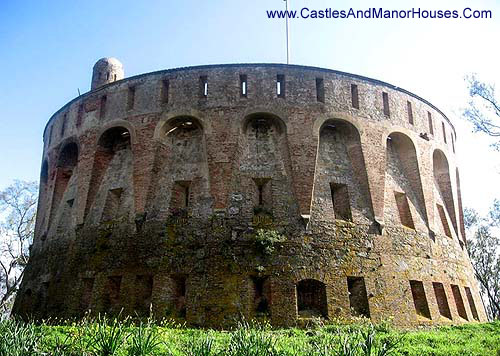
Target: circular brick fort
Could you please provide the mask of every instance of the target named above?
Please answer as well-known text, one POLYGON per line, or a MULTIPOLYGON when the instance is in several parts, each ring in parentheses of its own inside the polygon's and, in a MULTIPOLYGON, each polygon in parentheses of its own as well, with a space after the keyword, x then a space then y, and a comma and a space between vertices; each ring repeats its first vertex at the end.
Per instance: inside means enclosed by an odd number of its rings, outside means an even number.
POLYGON ((244 64, 212 65, 165 70, 126 78, 120 61, 104 57, 94 65, 91 91, 72 100, 52 116, 45 129, 36 230, 31 256, 14 308, 14 314, 35 317, 79 317, 90 312, 141 316, 150 314, 181 320, 195 326, 226 327, 240 319, 267 318, 274 325, 291 326, 313 318, 336 319, 364 316, 376 322, 389 319, 401 327, 481 321, 487 320, 466 248, 459 176, 455 154, 456 131, 448 118, 431 103, 405 90, 378 80, 327 69, 283 64, 244 64))

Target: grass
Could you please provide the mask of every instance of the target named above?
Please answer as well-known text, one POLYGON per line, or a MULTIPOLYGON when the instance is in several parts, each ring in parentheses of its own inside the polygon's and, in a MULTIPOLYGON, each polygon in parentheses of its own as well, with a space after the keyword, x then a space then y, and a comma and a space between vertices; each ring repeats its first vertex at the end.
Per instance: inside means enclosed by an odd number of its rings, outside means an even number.
POLYGON ((419 356, 423 355, 444 356, 474 356, 478 355, 500 356, 500 321, 489 323, 442 327, 425 330, 404 332, 395 330, 387 324, 373 325, 366 322, 355 324, 318 324, 306 329, 271 329, 270 325, 242 323, 235 330, 225 331, 190 329, 170 323, 155 324, 151 321, 134 323, 130 320, 120 321, 103 317, 98 317, 92 320, 87 319, 74 323, 64 323, 57 325, 26 323, 14 320, 0 321, 0 356, 161 356, 299 356, 419 356))

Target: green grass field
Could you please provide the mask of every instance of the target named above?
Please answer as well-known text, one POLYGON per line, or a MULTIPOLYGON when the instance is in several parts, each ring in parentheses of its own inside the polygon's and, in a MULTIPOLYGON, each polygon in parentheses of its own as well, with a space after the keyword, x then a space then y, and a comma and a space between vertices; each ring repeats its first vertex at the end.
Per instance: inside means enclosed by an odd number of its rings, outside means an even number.
POLYGON ((69 356, 153 355, 220 356, 226 355, 237 356, 286 356, 297 355, 330 356, 438 355, 447 356, 470 356, 477 355, 500 356, 500 322, 435 328, 428 330, 403 332, 395 330, 387 324, 374 325, 364 322, 349 325, 335 324, 324 325, 320 323, 308 329, 272 329, 268 326, 244 323, 234 330, 224 331, 190 329, 169 323, 152 324, 148 323, 140 324, 99 318, 91 321, 87 320, 76 323, 56 326, 44 324, 40 325, 10 321, 0 322, 0 356, 34 356, 38 355, 69 356))

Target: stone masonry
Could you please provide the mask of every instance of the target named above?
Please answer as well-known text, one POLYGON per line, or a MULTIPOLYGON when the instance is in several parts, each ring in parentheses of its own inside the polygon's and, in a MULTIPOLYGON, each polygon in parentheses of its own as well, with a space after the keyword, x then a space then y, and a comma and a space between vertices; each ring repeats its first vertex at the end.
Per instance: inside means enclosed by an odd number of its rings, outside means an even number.
POLYGON ((120 61, 104 58, 95 65, 91 91, 72 100, 51 117, 45 129, 37 223, 30 261, 12 313, 32 317, 80 317, 87 312, 145 316, 151 311, 155 316, 174 318, 195 326, 227 328, 241 319, 263 318, 278 326, 296 325, 315 317, 329 319, 365 316, 376 322, 391 319, 399 327, 487 321, 467 251, 455 150, 456 134, 452 123, 438 108, 410 92, 377 80, 327 69, 281 64, 232 64, 180 68, 144 74, 125 79, 120 61))

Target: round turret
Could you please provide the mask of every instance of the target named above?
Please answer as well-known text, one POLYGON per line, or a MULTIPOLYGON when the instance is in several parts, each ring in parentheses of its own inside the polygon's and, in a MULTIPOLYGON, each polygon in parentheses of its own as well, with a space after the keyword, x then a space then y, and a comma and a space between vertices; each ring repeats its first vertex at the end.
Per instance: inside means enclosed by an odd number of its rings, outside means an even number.
POLYGON ((124 72, 122 63, 115 58, 110 57, 108 58, 102 58, 97 61, 93 68, 93 73, 91 87, 91 91, 107 84, 124 78, 124 72))

